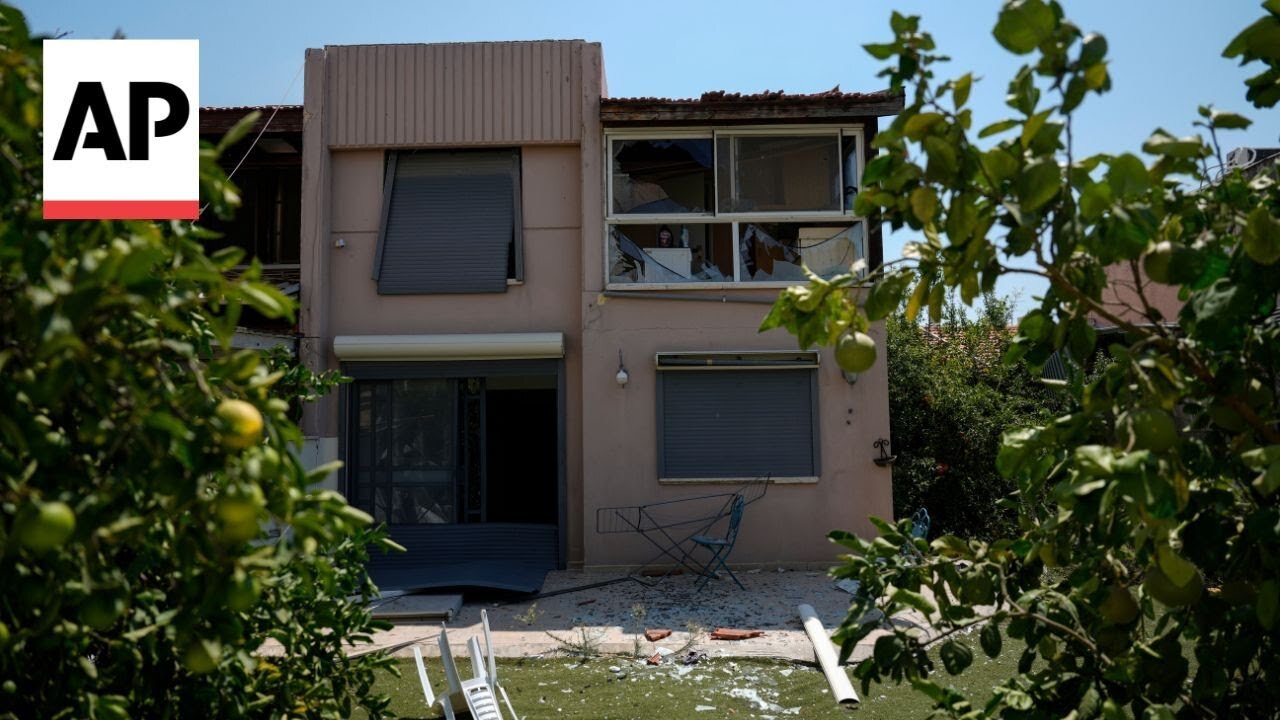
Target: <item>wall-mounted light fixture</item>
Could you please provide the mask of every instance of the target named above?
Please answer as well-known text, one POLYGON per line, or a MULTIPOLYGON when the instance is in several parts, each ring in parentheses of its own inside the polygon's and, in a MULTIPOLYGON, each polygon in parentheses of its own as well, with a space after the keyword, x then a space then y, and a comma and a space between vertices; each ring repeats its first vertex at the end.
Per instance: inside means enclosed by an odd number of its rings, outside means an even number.
POLYGON ((858 377, 858 373, 849 372, 841 369, 841 374, 845 381, 850 385, 854 385, 857 381, 858 377))
POLYGON ((346 247, 346 242, 344 238, 339 237, 334 244, 335 248, 341 249, 346 247))
POLYGON ((891 466, 896 460, 896 455, 892 455, 888 454, 887 449, 889 445, 889 441, 885 438, 879 438, 872 445, 879 450, 879 456, 872 459, 874 463, 881 467, 891 466))
POLYGON ((629 380, 629 374, 623 362, 623 358, 621 349, 619 349, 619 363, 618 370, 615 376, 615 380, 619 386, 625 388, 629 380))

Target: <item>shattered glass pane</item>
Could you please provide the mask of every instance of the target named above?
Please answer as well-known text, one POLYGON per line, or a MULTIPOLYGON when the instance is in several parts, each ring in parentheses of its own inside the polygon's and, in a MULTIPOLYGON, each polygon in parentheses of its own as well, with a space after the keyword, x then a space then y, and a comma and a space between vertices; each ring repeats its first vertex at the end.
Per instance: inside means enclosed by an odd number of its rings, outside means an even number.
POLYGON ((613 175, 611 209, 612 214, 675 214, 711 212, 713 200, 713 144, 710 138, 666 139, 613 140, 612 145, 612 171, 613 175))
POLYGON ((699 223, 671 225, 617 225, 609 227, 609 283, 654 283, 733 282, 732 224, 713 224, 699 223))
POLYGON ((782 136, 778 135, 719 135, 717 139, 717 173, 718 213, 729 213, 841 211, 843 204, 844 190, 840 185, 842 155, 839 136, 833 133, 829 135, 782 136))
POLYGON ((837 225, 818 223, 741 223, 740 228, 740 276, 743 281, 751 282, 806 281, 802 264, 821 277, 828 278, 853 270, 855 261, 865 258, 865 244, 862 222, 851 225, 837 225))

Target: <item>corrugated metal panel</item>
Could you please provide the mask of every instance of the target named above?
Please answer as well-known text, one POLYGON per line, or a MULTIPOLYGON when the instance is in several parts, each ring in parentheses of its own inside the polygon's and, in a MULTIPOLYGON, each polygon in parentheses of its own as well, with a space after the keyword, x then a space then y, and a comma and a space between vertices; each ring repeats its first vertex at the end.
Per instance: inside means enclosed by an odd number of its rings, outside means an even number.
POLYGON ((803 477, 817 475, 814 446, 815 436, 812 388, 813 371, 791 370, 734 370, 699 372, 690 370, 661 372, 661 473, 663 478, 748 477, 771 475, 777 477, 803 477))
POLYGON ((327 58, 329 143, 333 147, 406 147, 554 143, 572 143, 580 141, 582 124, 582 69, 584 41, 540 41, 417 45, 338 46, 326 48, 327 58))

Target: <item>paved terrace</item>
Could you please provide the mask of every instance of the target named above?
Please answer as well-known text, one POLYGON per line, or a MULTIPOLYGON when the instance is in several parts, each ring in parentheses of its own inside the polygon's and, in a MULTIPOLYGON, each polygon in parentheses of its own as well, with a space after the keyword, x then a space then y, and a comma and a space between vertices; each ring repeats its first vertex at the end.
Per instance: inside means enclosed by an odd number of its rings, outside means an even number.
MULTIPOLYGON (((480 609, 487 609, 497 656, 515 658, 564 654, 569 643, 588 642, 597 653, 653 655, 660 648, 684 653, 691 649, 715 657, 768 657, 812 662, 813 650, 800 622, 796 607, 803 602, 812 605, 830 633, 843 620, 852 596, 837 587, 823 571, 785 568, 736 571, 747 590, 740 590, 730 579, 712 580, 700 591, 694 590, 698 577, 686 574, 669 577, 650 587, 630 581, 533 600, 492 597, 467 599, 460 612, 446 624, 453 654, 463 663, 469 637, 482 637, 480 609), (732 641, 711 639, 708 635, 718 627, 764 631, 761 637, 732 641), (671 629, 672 635, 655 643, 644 639, 645 629, 671 629)), ((396 655, 410 655, 409 643, 420 641, 424 654, 437 655, 438 620, 406 620, 375 636, 375 646, 360 646, 356 651, 399 646, 396 655)), ((617 572, 589 571, 559 571, 548 574, 543 593, 606 581, 620 576, 617 572)), ((870 655, 879 630, 860 643, 852 658, 854 662, 870 655)), ((927 633, 921 618, 908 614, 894 619, 897 624, 918 624, 927 633)))

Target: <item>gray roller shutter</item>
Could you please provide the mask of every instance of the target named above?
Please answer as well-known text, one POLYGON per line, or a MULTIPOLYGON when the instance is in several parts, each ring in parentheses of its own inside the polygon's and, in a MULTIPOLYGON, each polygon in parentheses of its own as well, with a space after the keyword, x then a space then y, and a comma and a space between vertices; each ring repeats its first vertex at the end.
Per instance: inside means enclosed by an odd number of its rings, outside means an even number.
POLYGON ((512 250, 519 230, 518 186, 519 170, 518 150, 400 153, 389 155, 382 224, 373 274, 380 294, 408 294, 506 292, 512 250))
POLYGON ((660 474, 664 478, 772 477, 813 477, 819 473, 816 443, 815 370, 779 370, 661 371, 659 395, 659 446, 660 474))

